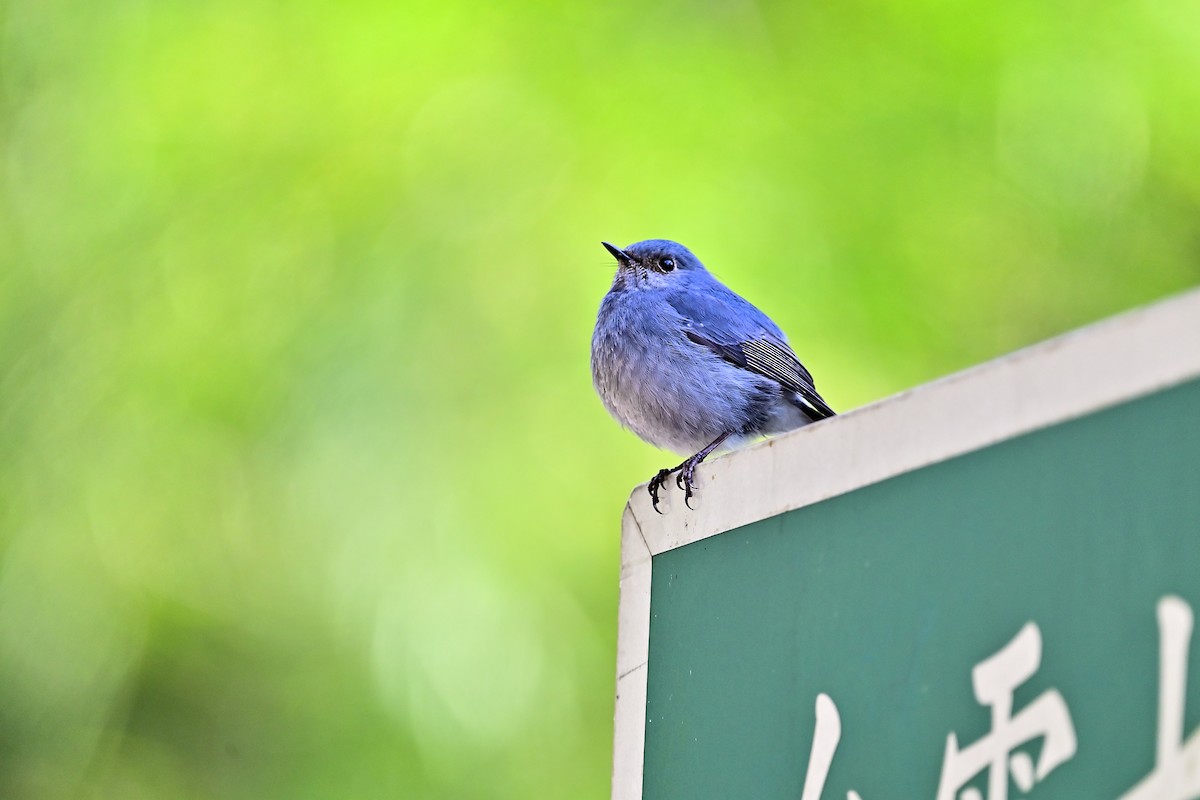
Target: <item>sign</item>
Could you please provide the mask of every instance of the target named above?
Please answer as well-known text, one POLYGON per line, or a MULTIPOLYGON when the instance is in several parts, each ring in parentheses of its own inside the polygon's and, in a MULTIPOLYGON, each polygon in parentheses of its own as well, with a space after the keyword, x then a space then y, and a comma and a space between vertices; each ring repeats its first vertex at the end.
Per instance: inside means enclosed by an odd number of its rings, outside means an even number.
POLYGON ((1009 797, 1183 800, 1200 796, 1200 669, 1189 670, 1194 609, 1200 604, 1200 296, 1197 291, 713 462, 693 514, 678 502, 659 518, 635 490, 624 518, 614 799, 718 798, 1002 800, 1009 797))

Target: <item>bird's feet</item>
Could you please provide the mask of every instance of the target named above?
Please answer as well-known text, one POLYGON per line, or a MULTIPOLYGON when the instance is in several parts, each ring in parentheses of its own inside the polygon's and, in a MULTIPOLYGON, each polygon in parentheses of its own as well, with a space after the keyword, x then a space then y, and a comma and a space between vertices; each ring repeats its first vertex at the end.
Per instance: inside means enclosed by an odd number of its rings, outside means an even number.
POLYGON ((694 493, 694 477, 695 469, 707 453, 702 454, 698 453, 675 467, 661 470, 651 480, 648 485, 648 490, 651 497, 654 510, 659 513, 663 513, 659 508, 659 492, 664 486, 670 475, 677 473, 675 483, 685 494, 685 504, 690 510, 690 500, 694 493))
POLYGON ((692 456, 674 468, 660 470, 657 474, 649 483, 648 488, 655 511, 661 514, 658 505, 659 500, 658 493, 670 475, 677 472, 676 483, 679 488, 685 492, 685 504, 690 510, 690 500, 693 495, 695 469, 706 457, 716 449, 731 435, 734 431, 725 431, 708 445, 692 456))

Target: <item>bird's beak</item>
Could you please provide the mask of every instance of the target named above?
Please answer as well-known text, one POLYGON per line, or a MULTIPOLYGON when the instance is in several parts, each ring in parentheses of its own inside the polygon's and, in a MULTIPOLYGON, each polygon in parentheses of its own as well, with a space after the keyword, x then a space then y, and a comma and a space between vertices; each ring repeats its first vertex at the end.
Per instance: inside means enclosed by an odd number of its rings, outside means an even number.
POLYGON ((630 266, 634 263, 634 259, 629 255, 619 248, 607 242, 602 242, 602 244, 618 261, 623 266, 630 266))

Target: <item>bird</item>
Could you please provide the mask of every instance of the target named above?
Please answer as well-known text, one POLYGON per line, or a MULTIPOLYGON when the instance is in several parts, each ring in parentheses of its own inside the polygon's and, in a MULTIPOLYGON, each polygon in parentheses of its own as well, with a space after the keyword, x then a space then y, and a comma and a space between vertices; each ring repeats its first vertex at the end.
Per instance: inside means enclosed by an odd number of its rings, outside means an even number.
POLYGON ((661 514, 659 493, 672 473, 689 509, 695 491, 695 469, 709 454, 835 416, 834 412, 817 391, 812 376, 795 355, 781 329, 763 312, 719 281, 687 247, 668 239, 649 239, 620 248, 607 242, 601 243, 618 262, 615 277, 599 308, 591 344, 592 383, 605 408, 621 425, 658 448, 689 456, 676 466, 659 470, 647 487, 655 510, 661 514))

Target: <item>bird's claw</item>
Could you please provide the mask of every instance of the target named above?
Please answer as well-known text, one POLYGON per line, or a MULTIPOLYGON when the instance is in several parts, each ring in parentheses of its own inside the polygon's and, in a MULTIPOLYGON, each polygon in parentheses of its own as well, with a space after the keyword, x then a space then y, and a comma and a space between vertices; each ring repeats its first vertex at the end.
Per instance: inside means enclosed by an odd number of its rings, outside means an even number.
POLYGON ((694 488, 694 472, 698 462, 692 458, 673 468, 660 470, 650 481, 648 485, 648 491, 651 497, 654 510, 660 514, 664 513, 659 509, 659 493, 672 473, 677 473, 675 481, 677 486, 685 495, 685 505, 690 509, 694 510, 690 503, 691 498, 695 495, 694 488))
POLYGON ((659 498, 658 493, 663 486, 666 480, 674 470, 670 469, 661 469, 649 483, 648 490, 652 500, 652 505, 655 511, 660 514, 664 513, 659 508, 659 498))
POLYGON ((685 493, 685 505, 690 509, 695 510, 690 504, 690 499, 694 496, 693 487, 693 482, 696 463, 691 458, 682 465, 676 482, 685 493))

